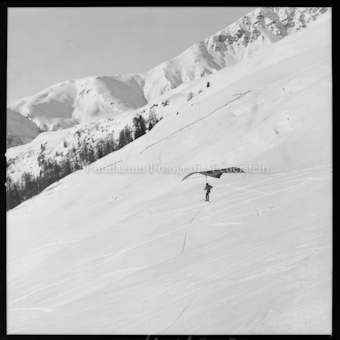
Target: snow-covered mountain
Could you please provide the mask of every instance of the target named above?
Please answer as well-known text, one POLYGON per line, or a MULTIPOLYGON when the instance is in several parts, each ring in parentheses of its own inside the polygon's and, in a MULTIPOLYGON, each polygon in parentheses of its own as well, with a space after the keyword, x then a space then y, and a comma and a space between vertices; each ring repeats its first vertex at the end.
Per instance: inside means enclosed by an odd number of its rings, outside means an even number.
POLYGON ((28 143, 34 139, 40 132, 36 124, 35 124, 28 119, 23 116, 19 113, 8 108, 7 109, 7 148, 9 148, 20 145, 28 143))
POLYGON ((325 7, 261 7, 248 14, 223 30, 208 38, 195 44, 178 56, 157 66, 148 72, 137 74, 113 76, 93 76, 77 80, 70 80, 52 86, 32 96, 8 103, 9 108, 31 119, 41 130, 46 131, 57 130, 71 127, 83 121, 108 114, 116 115, 143 107, 146 104, 180 85, 216 72, 221 69, 239 62, 248 57, 258 50, 306 27, 329 9, 325 7))
POLYGON ((19 112, 24 116, 29 118, 44 131, 48 131, 71 127, 83 121, 110 113, 115 115, 144 106, 147 102, 142 92, 143 82, 143 78, 138 75, 123 75, 114 77, 104 76, 99 77, 91 76, 83 79, 66 81, 52 86, 44 90, 33 96, 24 98, 18 101, 13 101, 8 104, 10 108, 19 112))
POLYGON ((152 99, 181 84, 210 74, 216 72, 221 69, 239 62, 245 59, 264 46, 274 43, 291 34, 296 32, 312 23, 322 14, 329 10, 325 7, 261 7, 246 15, 231 25, 212 36, 195 44, 178 56, 158 66, 151 70, 146 74, 146 78, 144 91, 146 99, 152 99))
MULTIPOLYGON (((332 334, 332 57, 331 10, 303 30, 260 48, 249 57, 205 77, 184 83, 151 102, 142 108, 116 116, 101 125, 124 124, 137 112, 158 109, 163 118, 151 131, 119 150, 100 159, 87 168, 73 173, 8 212, 7 223, 7 332, 11 334, 332 334), (208 179, 212 186, 211 203, 199 202, 204 196, 205 176, 195 175, 181 182, 186 173, 200 167, 248 166, 254 170, 236 174, 225 174, 219 179, 208 179)), ((55 144, 74 128, 42 133, 31 143, 7 150, 19 150, 48 139, 55 144)), ((285 20, 290 23, 299 12, 285 20)))

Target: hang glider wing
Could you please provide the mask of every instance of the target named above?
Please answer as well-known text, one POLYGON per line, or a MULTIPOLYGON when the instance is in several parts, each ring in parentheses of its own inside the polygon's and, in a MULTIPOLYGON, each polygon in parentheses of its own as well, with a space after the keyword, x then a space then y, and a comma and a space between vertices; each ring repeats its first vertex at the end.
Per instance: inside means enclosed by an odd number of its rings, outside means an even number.
POLYGON ((193 172, 191 173, 190 173, 184 177, 181 181, 185 180, 185 179, 194 174, 198 172, 193 172))
POLYGON ((245 172, 241 169, 237 167, 231 167, 227 168, 221 169, 207 171, 203 172, 194 172, 190 173, 184 177, 181 181, 185 180, 187 178, 192 175, 196 173, 206 176, 215 177, 215 178, 219 178, 221 177, 223 173, 243 173, 245 172))

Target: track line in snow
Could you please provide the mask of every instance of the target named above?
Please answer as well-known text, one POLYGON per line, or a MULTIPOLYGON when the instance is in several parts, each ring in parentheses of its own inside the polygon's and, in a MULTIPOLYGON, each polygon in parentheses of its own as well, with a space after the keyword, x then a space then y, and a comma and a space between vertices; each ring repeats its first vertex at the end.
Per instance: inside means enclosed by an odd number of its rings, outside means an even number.
POLYGON ((190 222, 190 224, 194 221, 195 217, 204 209, 209 205, 207 205, 202 208, 197 212, 196 213, 193 217, 190 222))
POLYGON ((148 267, 143 266, 145 267, 140 267, 132 268, 124 269, 113 272, 108 273, 103 277, 108 277, 114 275, 118 273, 125 272, 127 272, 139 270, 147 268, 148 267))
POLYGON ((267 195, 269 194, 258 190, 250 189, 243 188, 237 187, 231 185, 227 185, 227 187, 229 187, 235 189, 247 191, 259 193, 263 195, 267 195))
POLYGON ((97 171, 104 169, 112 165, 122 162, 124 160, 120 160, 120 161, 115 162, 103 167, 98 169, 97 171))
POLYGON ((172 323, 161 333, 163 333, 165 332, 175 324, 181 317, 184 313, 191 305, 201 285, 203 279, 201 279, 201 280, 190 301, 184 308, 182 311, 172 323))
POLYGON ((140 152, 140 154, 141 154, 148 149, 153 146, 159 143, 164 140, 165 140, 181 131, 185 131, 191 126, 195 124, 200 121, 205 119, 212 115, 213 113, 233 102, 239 99, 243 96, 251 91, 250 90, 239 96, 239 97, 232 100, 212 111, 212 112, 205 116, 189 124, 178 130, 163 138, 162 138, 156 142, 151 144, 140 152))
POLYGON ((54 228, 59 225, 63 223, 62 221, 59 221, 55 224, 44 233, 40 235, 36 238, 31 241, 32 242, 33 242, 42 237, 52 230, 54 228))
POLYGON ((183 247, 181 253, 183 253, 185 249, 186 242, 187 236, 187 232, 185 235, 183 247))
POLYGON ((26 310, 39 310, 49 313, 53 311, 54 310, 49 308, 43 307, 24 307, 20 308, 8 309, 8 313, 9 311, 26 310))
POLYGON ((57 286, 61 283, 59 282, 57 283, 40 288, 39 288, 24 295, 11 301, 8 301, 8 304, 11 304, 18 301, 26 298, 33 294, 34 294, 39 291, 47 289, 52 287, 57 286))
POLYGON ((165 332, 176 323, 177 320, 183 315, 185 311, 189 306, 190 304, 186 306, 185 306, 183 310, 182 311, 172 323, 163 331, 163 333, 165 332))

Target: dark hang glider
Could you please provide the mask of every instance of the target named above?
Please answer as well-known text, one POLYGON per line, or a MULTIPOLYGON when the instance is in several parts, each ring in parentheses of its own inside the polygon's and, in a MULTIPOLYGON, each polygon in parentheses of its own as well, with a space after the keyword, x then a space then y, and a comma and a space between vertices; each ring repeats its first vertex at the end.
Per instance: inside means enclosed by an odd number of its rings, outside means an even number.
POLYGON ((237 167, 231 167, 227 168, 221 169, 207 171, 203 172, 194 172, 190 173, 184 177, 181 181, 185 180, 187 178, 192 175, 196 173, 206 176, 215 177, 215 178, 219 178, 221 177, 223 173, 243 173, 245 172, 241 169, 237 167))

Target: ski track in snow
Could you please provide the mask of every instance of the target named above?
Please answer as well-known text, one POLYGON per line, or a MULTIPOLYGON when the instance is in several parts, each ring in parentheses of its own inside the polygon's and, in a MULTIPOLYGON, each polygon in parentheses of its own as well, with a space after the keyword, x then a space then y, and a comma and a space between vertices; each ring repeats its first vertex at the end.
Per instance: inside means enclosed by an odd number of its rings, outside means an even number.
POLYGON ((200 287, 200 284, 199 286, 195 291, 188 305, 186 305, 179 315, 178 315, 175 319, 163 332, 164 333, 172 327, 182 316, 185 312, 191 305, 200 287))
POLYGON ((171 137, 176 135, 180 132, 183 131, 187 131, 188 127, 193 126, 195 126, 196 123, 201 121, 207 118, 220 109, 235 101, 239 99, 243 96, 250 92, 251 91, 248 91, 244 93, 237 98, 230 101, 216 109, 207 115, 189 124, 180 129, 165 137, 161 139, 156 142, 151 144, 140 152, 140 154, 141 154, 148 149, 161 142, 165 140, 168 140, 170 136, 171 137))
POLYGON ((183 246, 181 253, 183 253, 185 249, 186 242, 187 236, 187 232, 185 235, 183 246))

